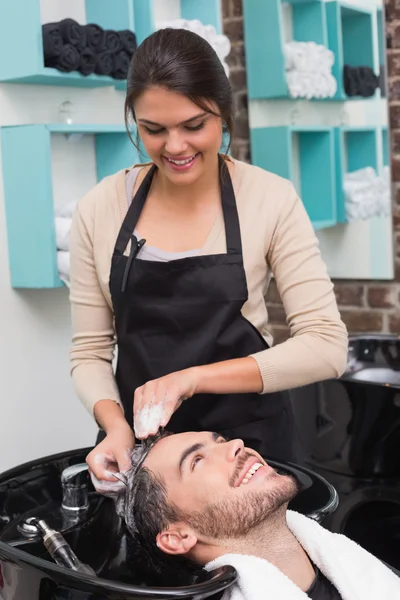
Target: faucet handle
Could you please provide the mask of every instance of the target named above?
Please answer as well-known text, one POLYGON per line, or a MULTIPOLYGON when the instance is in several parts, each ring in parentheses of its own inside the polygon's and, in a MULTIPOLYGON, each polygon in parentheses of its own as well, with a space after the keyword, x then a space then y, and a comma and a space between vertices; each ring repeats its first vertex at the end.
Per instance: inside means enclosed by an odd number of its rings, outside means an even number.
POLYGON ((75 514, 80 511, 87 510, 89 506, 88 495, 89 472, 87 463, 78 463, 80 464, 72 465, 63 470, 61 476, 61 482, 63 494, 62 497, 62 509, 70 513, 74 513, 75 514))

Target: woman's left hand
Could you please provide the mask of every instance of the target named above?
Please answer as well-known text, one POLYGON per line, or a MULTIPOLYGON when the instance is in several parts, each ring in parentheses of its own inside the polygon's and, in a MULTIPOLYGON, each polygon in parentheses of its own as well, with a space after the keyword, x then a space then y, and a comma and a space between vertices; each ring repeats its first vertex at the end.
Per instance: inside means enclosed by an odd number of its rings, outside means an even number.
POLYGON ((196 368, 191 368, 173 373, 155 380, 150 381, 135 390, 133 411, 134 413, 134 424, 135 436, 139 439, 144 439, 157 433, 160 427, 165 427, 173 414, 181 405, 183 401, 193 396, 196 392, 198 385, 198 377, 196 368))

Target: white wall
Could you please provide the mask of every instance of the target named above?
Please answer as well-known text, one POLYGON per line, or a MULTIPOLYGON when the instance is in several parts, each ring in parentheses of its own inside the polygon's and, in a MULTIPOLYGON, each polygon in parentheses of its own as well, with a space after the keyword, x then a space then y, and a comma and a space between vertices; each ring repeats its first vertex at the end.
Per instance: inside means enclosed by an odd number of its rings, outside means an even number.
MULTIPOLYGON (((61 451, 94 444, 97 428, 75 395, 69 375, 69 351, 71 335, 69 298, 67 288, 51 290, 14 290, 10 287, 1 163, 0 159, 0 391, 0 472, 23 462, 61 451)), ((71 114, 74 121, 85 123, 123 123, 123 92, 117 92, 112 88, 85 90, 74 88, 5 84, 0 86, 0 125, 55 122, 60 121, 60 106, 67 101, 71 103, 71 114)), ((58 205, 71 198, 79 197, 95 184, 95 162, 93 139, 89 136, 80 138, 55 136, 52 145, 53 183, 55 201, 58 205)), ((83 0, 57 0, 42 0, 42 21, 58 20, 68 15, 83 22, 83 0), (68 14, 64 10, 68 3, 68 14)), ((21 164, 21 178, 25 167, 21 164)))

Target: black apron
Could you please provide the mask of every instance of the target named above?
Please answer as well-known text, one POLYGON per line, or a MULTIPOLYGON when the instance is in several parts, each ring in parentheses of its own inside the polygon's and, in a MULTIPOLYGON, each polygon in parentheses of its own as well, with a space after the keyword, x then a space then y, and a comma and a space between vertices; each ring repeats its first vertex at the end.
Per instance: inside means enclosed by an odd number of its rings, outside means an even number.
MULTIPOLYGON (((110 288, 114 310, 118 349, 116 379, 128 423, 133 426, 133 401, 135 389, 149 381, 190 367, 243 357, 267 349, 268 345, 255 327, 242 316, 241 310, 248 297, 246 278, 243 262, 240 227, 234 192, 229 172, 223 160, 219 157, 222 204, 226 234, 227 253, 190 257, 164 262, 155 262, 136 258, 142 245, 133 234, 157 168, 153 165, 140 186, 128 210, 117 239, 112 259, 110 278, 110 288), (131 241, 129 256, 123 254, 131 241)), ((170 419, 167 429, 175 433, 190 431, 208 431, 217 432, 230 438, 239 438, 262 455, 282 460, 295 460, 299 458, 292 413, 287 391, 262 395, 257 393, 229 394, 198 394, 185 401, 170 419)))

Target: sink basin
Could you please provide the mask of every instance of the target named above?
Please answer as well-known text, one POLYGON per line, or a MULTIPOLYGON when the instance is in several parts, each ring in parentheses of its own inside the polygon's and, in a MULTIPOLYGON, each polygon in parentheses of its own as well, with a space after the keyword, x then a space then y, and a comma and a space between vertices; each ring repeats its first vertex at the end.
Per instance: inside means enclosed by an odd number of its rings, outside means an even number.
MULTIPOLYGON (((204 598, 215 595, 230 586, 236 579, 236 571, 228 566, 210 573, 200 571, 198 576, 189 580, 185 575, 170 577, 169 581, 150 579, 140 570, 138 557, 132 540, 115 512, 113 500, 99 495, 89 483, 89 509, 79 517, 69 517, 61 509, 61 473, 67 466, 84 462, 90 447, 48 457, 19 466, 0 475, 0 597, 4 600, 109 600, 125 600, 136 598, 204 598), (58 566, 48 554, 41 538, 29 538, 21 532, 21 523, 31 516, 43 519, 53 528, 61 532, 81 562, 90 566, 96 572, 97 577, 80 573, 58 566)), ((269 461, 275 468, 292 473, 299 479, 303 490, 289 507, 320 521, 331 513, 337 507, 337 495, 333 487, 320 476, 304 468, 269 461)))
POLYGON ((380 367, 376 367, 374 368, 364 368, 359 371, 355 371, 351 374, 351 378, 356 381, 388 386, 400 386, 400 371, 394 371, 388 368, 380 367))

